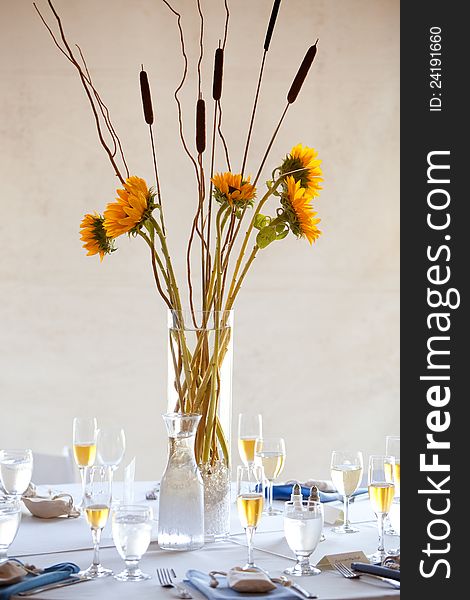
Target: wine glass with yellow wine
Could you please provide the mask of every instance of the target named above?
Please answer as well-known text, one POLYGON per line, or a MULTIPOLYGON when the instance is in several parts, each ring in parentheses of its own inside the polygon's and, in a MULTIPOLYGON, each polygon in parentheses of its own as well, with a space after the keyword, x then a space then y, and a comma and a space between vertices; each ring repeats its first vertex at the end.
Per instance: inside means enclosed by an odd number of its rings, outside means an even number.
POLYGON ((264 513, 267 515, 278 515, 283 514, 283 511, 273 508, 273 486, 274 482, 281 473, 284 467, 286 452, 284 439, 275 437, 265 437, 256 440, 255 447, 255 464, 259 466, 263 467, 265 479, 268 481, 268 505, 264 513))
POLYGON ((253 559, 253 538, 263 510, 264 496, 264 475, 262 467, 254 465, 250 467, 240 466, 237 469, 237 508, 240 521, 246 533, 248 549, 248 559, 246 564, 242 569, 257 569, 253 559))
POLYGON ((261 414, 255 414, 241 413, 239 415, 238 432, 238 445, 240 457, 243 463, 246 467, 253 466, 255 459, 255 444, 257 439, 262 437, 262 418, 261 414))
POLYGON ((93 466, 88 469, 85 485, 85 493, 83 498, 85 515, 92 532, 93 546, 94 550, 93 561, 89 568, 84 571, 80 572, 80 576, 90 579, 100 578, 109 576, 114 573, 110 570, 102 567, 99 556, 101 533, 107 522, 109 516, 111 503, 111 471, 110 467, 102 466, 93 466))
MULTIPOLYGON (((395 482, 395 494, 393 504, 395 505, 400 503, 400 436, 386 436, 386 445, 385 454, 394 457, 395 463, 394 471, 395 477, 394 484, 395 482)), ((398 536, 399 534, 397 528, 392 526, 389 514, 385 520, 385 532, 387 535, 398 536)), ((391 510, 394 509, 394 516, 395 520, 400 511, 399 507, 393 506, 391 510)), ((389 554, 396 554, 396 551, 389 551, 389 554)))
POLYGON ((377 552, 367 558, 373 563, 382 563, 386 555, 384 547, 384 519, 388 515, 395 493, 395 461, 393 456, 373 455, 369 459, 368 485, 370 502, 377 517, 379 537, 379 542, 377 552))
POLYGON ((331 468, 330 472, 333 483, 340 495, 343 496, 344 506, 344 518, 343 525, 333 528, 334 533, 346 534, 359 532, 357 528, 351 526, 349 519, 349 499, 359 487, 363 473, 363 459, 362 452, 358 451, 349 452, 341 451, 333 451, 331 459, 331 468))
POLYGON ((96 418, 92 417, 75 417, 73 421, 73 446, 74 458, 80 472, 82 487, 82 499, 79 508, 83 508, 84 504, 86 473, 86 469, 94 464, 96 458, 97 422, 96 418))

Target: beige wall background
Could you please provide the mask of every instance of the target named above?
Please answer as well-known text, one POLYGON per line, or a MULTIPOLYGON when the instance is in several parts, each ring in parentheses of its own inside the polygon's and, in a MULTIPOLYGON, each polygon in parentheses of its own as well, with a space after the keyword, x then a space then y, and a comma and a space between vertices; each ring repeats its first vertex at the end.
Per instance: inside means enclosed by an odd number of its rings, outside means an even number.
MULTIPOLYGON (((331 449, 361 449, 367 454, 384 450, 384 435, 399 432, 399 8, 398 0, 285 0, 282 4, 267 63, 248 167, 254 173, 285 103, 286 94, 307 47, 319 36, 319 52, 298 101, 291 109, 266 164, 265 179, 294 144, 301 142, 319 149, 326 183, 317 205, 324 234, 314 248, 291 237, 266 249, 258 258, 237 304, 233 388, 233 414, 254 409, 263 413, 265 433, 284 436, 287 447, 286 478, 327 477, 331 449)), ((83 213, 102 208, 114 198, 116 180, 96 137, 93 120, 76 73, 54 46, 28 0, 0 0, 0 208, 0 447, 30 447, 39 452, 57 453, 71 441, 72 417, 78 414, 96 415, 100 421, 123 423, 128 439, 127 461, 136 455, 138 478, 159 478, 166 462, 166 437, 160 415, 166 408, 166 312, 154 289, 147 252, 139 240, 119 240, 119 251, 101 263, 81 250, 78 229, 83 213)), ((181 278, 184 270, 184 251, 196 202, 194 175, 177 137, 176 107, 171 94, 181 78, 182 61, 175 19, 160 0, 55 0, 71 42, 82 45, 96 84, 111 111, 133 173, 152 181, 152 166, 146 127, 141 114, 138 73, 143 62, 149 73, 157 116, 158 153, 171 249, 181 278)), ((226 54, 223 101, 225 131, 234 165, 240 163, 272 0, 230 0, 231 18, 226 54)), ((182 94, 188 141, 193 139, 198 26, 195 0, 174 0, 174 6, 181 10, 190 60, 190 76, 182 94)), ((223 29, 223 0, 202 0, 206 30, 203 69, 205 96, 210 99, 213 53, 223 29)), ((53 24, 45 0, 37 2, 53 24)), ((220 154, 216 169, 225 168, 220 154)))

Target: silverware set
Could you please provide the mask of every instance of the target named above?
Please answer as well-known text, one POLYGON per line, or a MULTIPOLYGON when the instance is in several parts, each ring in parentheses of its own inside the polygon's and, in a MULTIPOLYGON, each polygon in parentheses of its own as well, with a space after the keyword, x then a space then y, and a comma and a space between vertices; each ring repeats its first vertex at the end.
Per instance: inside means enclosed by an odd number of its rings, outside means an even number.
POLYGON ((357 579, 363 576, 371 577, 385 582, 390 585, 396 589, 400 589, 400 582, 384 577, 377 575, 366 573, 360 573, 355 572, 344 564, 340 562, 334 564, 335 570, 347 579, 357 579))

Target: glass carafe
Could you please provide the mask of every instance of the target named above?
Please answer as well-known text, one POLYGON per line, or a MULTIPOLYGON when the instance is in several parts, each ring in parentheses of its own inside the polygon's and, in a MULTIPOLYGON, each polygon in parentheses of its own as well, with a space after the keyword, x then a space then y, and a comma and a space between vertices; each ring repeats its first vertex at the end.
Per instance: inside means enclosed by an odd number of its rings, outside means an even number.
POLYGON ((197 414, 168 413, 163 416, 169 439, 169 453, 167 465, 160 484, 158 536, 158 544, 162 549, 183 550, 194 550, 202 547, 204 543, 204 491, 202 478, 196 463, 194 449, 195 437, 198 424, 201 417, 197 414))

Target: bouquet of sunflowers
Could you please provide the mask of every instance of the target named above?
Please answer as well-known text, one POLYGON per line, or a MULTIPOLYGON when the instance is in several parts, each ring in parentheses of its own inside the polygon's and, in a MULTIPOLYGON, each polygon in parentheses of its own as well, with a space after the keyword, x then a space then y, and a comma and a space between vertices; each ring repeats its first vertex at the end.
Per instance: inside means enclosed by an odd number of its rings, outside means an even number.
MULTIPOLYGON (((322 172, 316 150, 299 144, 294 146, 273 170, 270 180, 260 185, 260 176, 285 116, 297 97, 317 52, 317 42, 309 47, 287 94, 287 102, 254 178, 246 174, 248 154, 265 64, 281 1, 274 2, 263 47, 262 59, 240 173, 233 171, 221 125, 222 113, 221 107, 224 55, 230 15, 227 2, 223 41, 215 51, 212 92, 213 117, 209 148, 206 148, 206 104, 201 91, 201 72, 198 65, 198 91, 195 104, 196 128, 194 150, 183 134, 182 109, 178 94, 185 82, 188 70, 181 16, 166 0, 161 0, 176 18, 184 61, 183 77, 175 93, 183 150, 193 165, 197 184, 195 210, 187 248, 187 279, 189 306, 187 310, 173 266, 168 243, 170 235, 165 226, 164 201, 161 191, 154 131, 154 114, 148 77, 143 68, 139 73, 145 123, 148 127, 154 170, 154 185, 150 187, 144 179, 130 174, 121 141, 111 120, 110 113, 94 84, 81 49, 75 50, 69 44, 60 18, 52 3, 47 0, 58 29, 57 35, 35 4, 36 10, 60 51, 77 71, 91 107, 100 141, 120 183, 116 198, 106 206, 102 214, 94 212, 85 215, 80 225, 81 239, 88 255, 99 255, 101 260, 116 250, 116 240, 123 235, 139 238, 148 246, 152 271, 158 293, 171 311, 174 326, 170 330, 170 345, 174 376, 171 386, 176 396, 174 411, 201 414, 195 448, 198 465, 212 467, 221 462, 228 466, 229 455, 224 432, 219 422, 220 373, 232 336, 229 316, 244 280, 256 256, 273 242, 283 240, 291 233, 298 238, 305 238, 311 245, 320 236, 319 221, 312 203, 321 190, 322 172), (194 275, 191 270, 192 254, 197 247, 199 305, 203 311, 195 310, 194 275), (215 167, 215 150, 218 142, 223 146, 227 168, 217 173, 215 167), (192 347, 186 338, 185 329, 188 319, 196 332, 196 342, 192 347), (215 334, 211 340, 205 332, 209 323, 215 334), (277 203, 267 211, 270 199, 277 203)), ((202 58, 204 17, 198 0, 201 23, 200 45, 202 58)))

